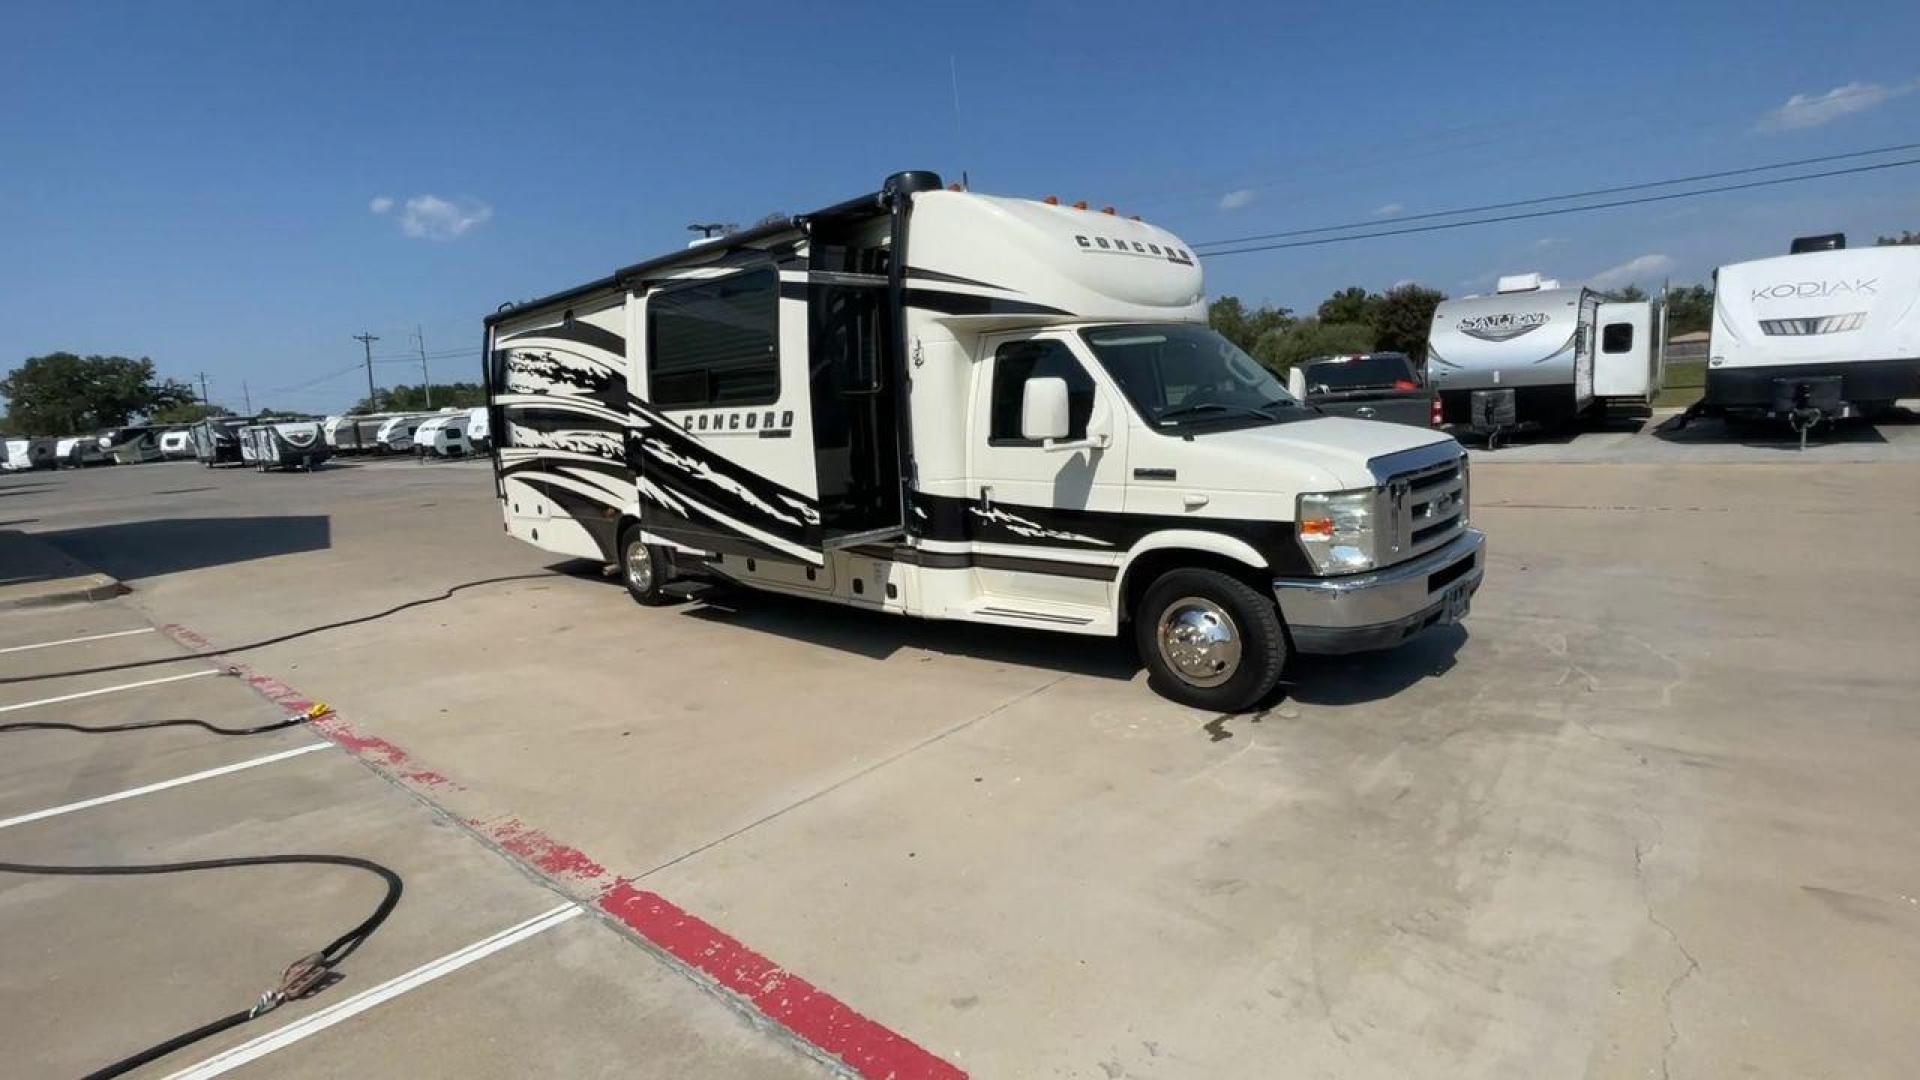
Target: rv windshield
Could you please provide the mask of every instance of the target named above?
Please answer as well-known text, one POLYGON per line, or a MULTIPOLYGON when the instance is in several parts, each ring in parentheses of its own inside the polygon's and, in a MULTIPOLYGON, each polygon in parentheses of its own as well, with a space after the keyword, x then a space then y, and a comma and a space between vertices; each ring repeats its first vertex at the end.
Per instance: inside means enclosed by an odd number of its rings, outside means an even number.
POLYGON ((1184 324, 1097 327, 1081 332, 1086 343, 1144 420, 1158 427, 1220 423, 1276 423, 1310 416, 1270 372, 1217 332, 1203 326, 1184 324))

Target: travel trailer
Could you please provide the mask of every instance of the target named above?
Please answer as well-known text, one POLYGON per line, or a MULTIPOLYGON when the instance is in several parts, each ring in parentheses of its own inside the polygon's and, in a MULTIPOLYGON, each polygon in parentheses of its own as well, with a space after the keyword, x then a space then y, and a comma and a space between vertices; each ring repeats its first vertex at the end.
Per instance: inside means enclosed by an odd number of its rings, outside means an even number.
POLYGON ((492 446, 489 409, 485 406, 468 409, 467 436, 473 453, 490 453, 492 446))
POLYGON ((321 423, 317 421, 281 421, 247 425, 239 430, 244 459, 250 461, 261 472, 277 469, 310 471, 331 456, 331 449, 326 444, 321 423))
POLYGON ((339 454, 372 453, 384 452, 378 437, 381 429, 395 414, 380 413, 376 414, 354 414, 327 417, 323 424, 324 438, 330 448, 339 454))
POLYGON ((1487 436, 1491 446, 1506 432, 1525 427, 1561 427, 1610 404, 1647 409, 1663 381, 1662 323, 1651 302, 1607 303, 1592 289, 1569 287, 1535 273, 1500 277, 1495 294, 1445 301, 1436 308, 1429 335, 1427 372, 1441 402, 1442 420, 1487 436))
POLYGON ((37 437, 17 437, 5 439, 5 460, 0 462, 0 466, 9 471, 21 471, 52 468, 56 467, 55 440, 37 437))
POLYGON ((98 439, 100 450, 118 464, 132 464, 160 460, 163 456, 158 443, 158 434, 154 428, 142 426, 111 429, 101 434, 98 439))
POLYGON ((158 439, 158 446, 164 457, 170 460, 179 459, 189 459, 194 457, 194 445, 190 428, 174 428, 162 432, 158 439))
POLYGON ((946 189, 933 173, 894 174, 877 192, 685 248, 539 300, 506 306, 485 319, 498 496, 508 533, 556 553, 612 563, 637 601, 656 605, 707 579, 897 614, 1092 635, 1132 634, 1156 690, 1202 709, 1241 710, 1271 694, 1289 654, 1385 649, 1464 616, 1484 573, 1483 535, 1467 523, 1467 464, 1460 444, 1440 432, 1313 414, 1256 362, 1208 327, 1200 267, 1189 246, 1161 228, 1106 212, 946 189))
POLYGON ((196 423, 189 429, 193 437, 195 458, 210 468, 218 465, 238 463, 245 461, 239 431, 251 421, 236 417, 209 417, 196 423))
POLYGON ((414 444, 414 436, 419 426, 434 414, 399 414, 387 417, 376 430, 373 445, 380 454, 412 452, 414 444))
POLYGON ((445 458, 469 456, 474 451, 468 436, 469 413, 463 411, 433 416, 421 423, 414 433, 414 448, 419 455, 445 458))
POLYGON ((55 454, 56 468, 77 468, 114 463, 112 459, 102 449, 97 436, 90 435, 59 438, 55 444, 55 454))
POLYGON ((1920 396, 1920 247, 1901 245, 1846 249, 1843 234, 1797 239, 1791 254, 1722 266, 1715 272, 1715 303, 1704 394, 1696 412, 1784 418, 1803 431, 1820 421, 1872 414, 1889 408, 1899 399, 1920 396))

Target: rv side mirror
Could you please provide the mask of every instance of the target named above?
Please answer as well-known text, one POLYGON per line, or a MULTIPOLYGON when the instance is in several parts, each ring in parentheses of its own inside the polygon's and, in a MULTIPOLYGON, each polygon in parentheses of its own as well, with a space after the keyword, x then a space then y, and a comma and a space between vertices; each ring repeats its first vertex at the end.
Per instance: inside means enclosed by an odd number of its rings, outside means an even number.
POLYGON ((1066 380, 1056 377, 1040 377, 1027 380, 1024 386, 1021 420, 1021 431, 1024 439, 1036 441, 1067 439, 1070 427, 1069 395, 1066 380))
POLYGON ((1289 392, 1295 399, 1304 403, 1307 397, 1307 387, 1305 373, 1302 369, 1296 366, 1289 369, 1287 373, 1287 387, 1289 392))

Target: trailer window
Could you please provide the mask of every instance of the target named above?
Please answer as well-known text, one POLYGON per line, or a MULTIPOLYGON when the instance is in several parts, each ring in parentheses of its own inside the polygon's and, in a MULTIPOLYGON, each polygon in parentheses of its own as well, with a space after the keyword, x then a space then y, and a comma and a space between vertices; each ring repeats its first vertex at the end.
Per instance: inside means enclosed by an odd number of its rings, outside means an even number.
POLYGON ((1022 413, 1026 383, 1032 378, 1055 377, 1066 380, 1069 396, 1069 440, 1084 438, 1094 399, 1095 387, 1090 375, 1061 341, 1041 339, 1005 343, 996 350, 992 375, 989 442, 996 444, 1030 444, 1022 435, 1022 413))
POLYGON ((657 408, 769 404, 779 400, 777 332, 779 285, 777 271, 769 268, 736 274, 713 281, 677 287, 653 295, 648 302, 648 351, 649 397, 657 408))
POLYGON ((1633 346, 1633 324, 1623 322, 1607 324, 1602 331, 1602 349, 1604 353, 1613 354, 1630 352, 1633 346))

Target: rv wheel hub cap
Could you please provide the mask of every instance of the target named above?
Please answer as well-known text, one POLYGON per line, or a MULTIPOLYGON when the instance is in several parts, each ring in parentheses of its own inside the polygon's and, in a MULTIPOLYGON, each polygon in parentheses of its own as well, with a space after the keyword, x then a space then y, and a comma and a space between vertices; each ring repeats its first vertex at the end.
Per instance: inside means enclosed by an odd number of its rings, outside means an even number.
POLYGON ((1157 640, 1162 659, 1183 680, 1197 686, 1214 686, 1225 682, 1236 672, 1241 656, 1241 642, 1232 619, 1218 604, 1204 598, 1188 597, 1169 605, 1162 614, 1157 629, 1157 640))
POLYGON ((626 550, 625 573, 629 583, 634 590, 644 592, 651 588, 653 574, 649 555, 644 543, 637 540, 630 543, 626 550))

